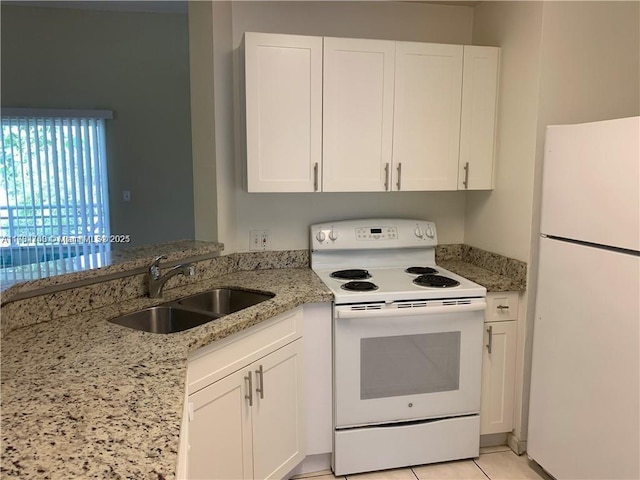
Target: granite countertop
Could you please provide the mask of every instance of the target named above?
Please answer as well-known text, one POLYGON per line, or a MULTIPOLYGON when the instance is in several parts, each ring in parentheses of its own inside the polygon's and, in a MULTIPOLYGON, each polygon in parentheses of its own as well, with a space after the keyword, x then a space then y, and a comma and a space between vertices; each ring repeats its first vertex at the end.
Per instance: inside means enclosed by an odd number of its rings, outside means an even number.
POLYGON ((121 478, 166 479, 175 477, 188 354, 198 348, 306 303, 332 301, 332 294, 309 268, 235 272, 196 284, 166 291, 162 300, 140 299, 14 330, 2 338, 2 461, 0 469, 3 478, 121 478), (109 323, 108 318, 187 295, 223 286, 273 292, 275 297, 260 304, 187 331, 168 335, 140 332, 109 323))
POLYGON ((438 265, 481 285, 486 287, 488 293, 495 292, 504 292, 511 291, 524 292, 526 287, 524 283, 510 277, 498 274, 469 262, 460 260, 439 260, 438 265))
MULTIPOLYGON (((2 459, 0 473, 3 478, 126 478, 167 479, 175 477, 188 355, 199 348, 306 303, 328 302, 333 299, 331 292, 308 267, 238 271, 165 291, 163 299, 138 298, 82 313, 12 330, 2 338, 2 459), (168 335, 140 332, 110 323, 109 318, 218 287, 232 287, 271 292, 276 296, 260 304, 187 331, 168 335)), ((524 291, 523 283, 458 258, 439 259, 439 265, 486 287, 488 291, 524 291)))

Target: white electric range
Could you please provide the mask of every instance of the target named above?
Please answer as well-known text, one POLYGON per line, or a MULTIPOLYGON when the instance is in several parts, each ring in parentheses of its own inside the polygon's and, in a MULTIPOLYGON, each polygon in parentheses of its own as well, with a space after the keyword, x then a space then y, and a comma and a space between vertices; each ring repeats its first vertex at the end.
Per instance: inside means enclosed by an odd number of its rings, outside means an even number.
POLYGON ((436 229, 432 222, 403 219, 365 219, 329 222, 310 226, 312 268, 334 294, 333 325, 334 382, 334 446, 332 466, 336 475, 340 475, 473 457, 479 454, 479 418, 483 331, 486 288, 435 265, 436 229))

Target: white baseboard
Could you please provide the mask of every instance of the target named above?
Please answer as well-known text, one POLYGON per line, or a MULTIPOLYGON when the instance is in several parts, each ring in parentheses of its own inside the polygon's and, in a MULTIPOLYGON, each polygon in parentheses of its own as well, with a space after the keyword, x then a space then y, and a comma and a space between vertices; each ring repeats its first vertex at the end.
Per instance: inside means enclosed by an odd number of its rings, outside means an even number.
POLYGON ((518 455, 525 453, 527 448, 527 444, 526 440, 521 440, 512 433, 507 433, 507 444, 511 450, 518 455))
POLYGON ((325 454, 309 455, 291 472, 287 478, 295 478, 303 476, 306 477, 310 477, 309 473, 318 473, 319 475, 326 474, 331 474, 331 453, 327 453, 325 454))

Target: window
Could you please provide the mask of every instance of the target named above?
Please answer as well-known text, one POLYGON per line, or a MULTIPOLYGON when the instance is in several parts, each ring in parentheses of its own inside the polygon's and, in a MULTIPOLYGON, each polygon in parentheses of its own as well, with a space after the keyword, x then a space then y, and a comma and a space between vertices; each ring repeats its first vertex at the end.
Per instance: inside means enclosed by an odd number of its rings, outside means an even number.
POLYGON ((0 267, 4 268, 108 251, 110 236, 105 138, 105 119, 113 118, 110 111, 1 109, 0 191, 0 267))

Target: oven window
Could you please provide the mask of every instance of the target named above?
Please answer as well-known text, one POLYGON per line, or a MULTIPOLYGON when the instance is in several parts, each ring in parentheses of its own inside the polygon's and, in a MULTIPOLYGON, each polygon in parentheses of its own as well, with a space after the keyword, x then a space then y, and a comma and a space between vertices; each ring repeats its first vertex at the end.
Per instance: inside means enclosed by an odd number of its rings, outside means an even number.
POLYGON ((459 386, 460 358, 460 345, 461 335, 459 331, 423 334, 379 337, 361 339, 360 348, 361 364, 361 400, 370 399, 457 390, 459 386))

